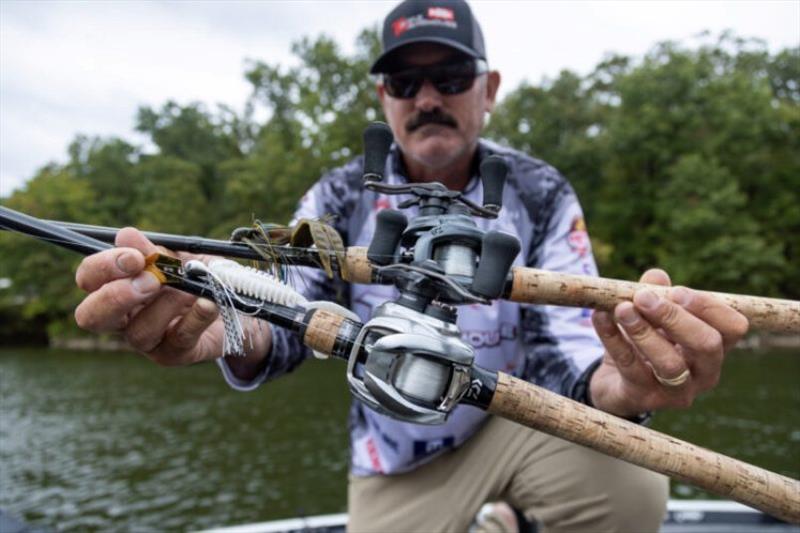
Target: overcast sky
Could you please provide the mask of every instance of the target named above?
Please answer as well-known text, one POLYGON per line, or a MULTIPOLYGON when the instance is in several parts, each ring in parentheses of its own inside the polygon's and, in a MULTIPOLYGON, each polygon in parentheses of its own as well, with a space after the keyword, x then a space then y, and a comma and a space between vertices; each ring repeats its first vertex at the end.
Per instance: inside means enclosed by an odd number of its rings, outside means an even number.
MULTIPOLYGON (((222 102, 240 111, 248 95, 248 85, 242 77, 246 58, 291 65, 290 44, 303 36, 331 35, 350 53, 359 30, 379 22, 396 2, 370 1, 255 1, 239 2, 189 1, 172 2, 107 0, 60 2, 0 0, 0 198, 30 179, 37 169, 51 161, 65 162, 67 146, 77 133, 122 137, 136 144, 145 141, 132 130, 137 107, 142 105, 159 106, 169 98, 184 104, 198 100, 210 106, 222 102)), ((772 51, 800 44, 800 0, 725 1, 515 1, 472 1, 473 10, 483 26, 490 64, 502 72, 505 92, 527 79, 535 83, 566 68, 585 74, 609 52, 640 56, 656 42, 669 39, 690 42, 700 31, 733 29, 738 36, 762 38, 772 51)))

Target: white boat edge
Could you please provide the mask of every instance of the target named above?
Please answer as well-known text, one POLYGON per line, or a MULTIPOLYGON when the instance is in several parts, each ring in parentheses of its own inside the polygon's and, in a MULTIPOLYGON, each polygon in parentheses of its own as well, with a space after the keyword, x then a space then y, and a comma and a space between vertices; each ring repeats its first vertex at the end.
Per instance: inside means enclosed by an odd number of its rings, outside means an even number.
POLYGON ((288 531, 302 531, 317 528, 326 528, 340 526, 346 523, 347 519, 347 513, 337 513, 339 514, 316 515, 303 518, 296 518, 263 522, 203 530, 195 533, 278 533, 288 531))
MULTIPOLYGON (((317 515, 304 518, 296 518, 255 523, 209 529, 196 532, 197 533, 277 533, 289 531, 303 531, 318 528, 327 528, 341 526, 346 523, 347 517, 346 512, 337 514, 317 515)), ((746 513, 761 512, 737 502, 721 500, 669 500, 667 510, 688 521, 696 520, 698 515, 711 512, 738 513, 746 513)))

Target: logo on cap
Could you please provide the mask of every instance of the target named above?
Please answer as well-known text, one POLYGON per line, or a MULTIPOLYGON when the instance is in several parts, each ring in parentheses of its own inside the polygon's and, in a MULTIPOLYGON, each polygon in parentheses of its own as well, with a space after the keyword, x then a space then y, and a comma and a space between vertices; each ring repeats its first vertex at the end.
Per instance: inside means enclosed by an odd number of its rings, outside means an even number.
POLYGON ((455 14, 452 9, 444 7, 429 7, 424 14, 420 13, 411 17, 401 17, 395 20, 391 23, 392 31, 395 37, 398 37, 407 31, 414 28, 424 26, 440 26, 452 29, 456 29, 458 25, 455 20, 455 14))
POLYGON ((393 32, 396 37, 400 35, 409 29, 410 25, 409 20, 404 17, 399 18, 392 22, 392 26, 393 32))
POLYGON ((452 9, 441 7, 429 7, 427 13, 427 17, 430 19, 438 19, 451 21, 455 19, 454 13, 452 9))

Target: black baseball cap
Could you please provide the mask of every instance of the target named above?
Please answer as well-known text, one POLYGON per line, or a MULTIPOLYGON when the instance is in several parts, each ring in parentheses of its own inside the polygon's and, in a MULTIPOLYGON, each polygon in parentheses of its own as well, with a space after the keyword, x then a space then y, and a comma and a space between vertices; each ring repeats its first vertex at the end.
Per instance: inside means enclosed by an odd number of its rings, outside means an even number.
POLYGON ((382 36, 382 52, 370 69, 371 74, 385 73, 392 69, 392 56, 399 49, 408 44, 425 42, 442 44, 455 49, 470 57, 486 60, 485 46, 482 31, 468 4, 462 0, 405 0, 387 15, 384 21, 382 36))

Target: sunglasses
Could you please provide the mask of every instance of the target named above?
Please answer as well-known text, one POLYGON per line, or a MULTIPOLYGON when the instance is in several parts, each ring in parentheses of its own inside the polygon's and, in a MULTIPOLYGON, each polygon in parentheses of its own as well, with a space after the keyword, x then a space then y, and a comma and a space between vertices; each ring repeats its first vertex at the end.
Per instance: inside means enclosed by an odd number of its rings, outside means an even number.
POLYGON ((391 73, 383 74, 383 84, 388 94, 394 98, 407 99, 415 97, 427 78, 441 95, 454 95, 462 93, 472 88, 475 78, 489 71, 486 61, 478 59, 470 59, 454 63, 439 65, 417 67, 391 73))

